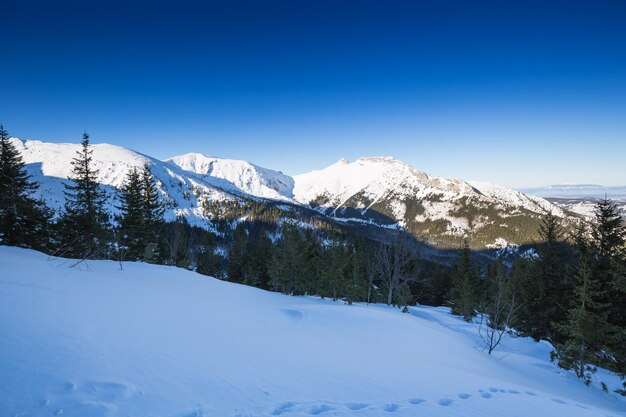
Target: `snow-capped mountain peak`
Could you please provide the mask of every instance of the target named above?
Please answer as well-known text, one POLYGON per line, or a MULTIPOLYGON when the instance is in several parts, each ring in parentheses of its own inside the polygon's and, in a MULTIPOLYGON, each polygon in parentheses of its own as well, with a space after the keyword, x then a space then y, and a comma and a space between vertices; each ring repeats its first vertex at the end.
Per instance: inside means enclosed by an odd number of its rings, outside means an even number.
MULTIPOLYGON (((563 217, 563 211, 546 200, 493 184, 442 178, 427 174, 391 157, 362 157, 353 161, 341 160, 325 168, 292 177, 277 171, 261 167, 246 161, 213 157, 197 153, 184 154, 162 161, 120 146, 93 143, 93 165, 99 171, 98 179, 110 196, 108 209, 116 214, 116 189, 122 185, 130 169, 149 164, 166 207, 166 218, 171 219, 182 214, 193 224, 212 229, 212 222, 219 214, 212 211, 212 202, 240 200, 244 198, 262 200, 269 204, 286 202, 304 209, 314 208, 322 215, 341 223, 398 229, 402 228, 436 245, 457 243, 463 236, 480 235, 475 241, 476 246, 486 246, 498 238, 514 243, 521 243, 535 238, 530 235, 522 236, 518 225, 522 224, 525 231, 536 230, 538 220, 547 210, 563 217)), ((39 194, 54 208, 62 208, 64 203, 63 184, 72 173, 71 162, 80 148, 80 144, 55 143, 27 140, 12 139, 24 158, 28 172, 41 184, 39 194)))
POLYGON ((188 153, 183 155, 175 156, 165 161, 180 168, 197 174, 205 178, 217 178, 225 180, 244 193, 259 197, 272 199, 287 200, 293 196, 294 181, 291 177, 274 170, 263 168, 246 161, 213 157, 198 153, 188 153))

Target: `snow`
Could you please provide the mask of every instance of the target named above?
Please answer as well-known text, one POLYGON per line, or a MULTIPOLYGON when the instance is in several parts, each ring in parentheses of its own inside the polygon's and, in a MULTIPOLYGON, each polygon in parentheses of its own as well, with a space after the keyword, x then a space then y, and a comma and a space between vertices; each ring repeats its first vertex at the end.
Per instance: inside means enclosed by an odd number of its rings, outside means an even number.
POLYGON ((197 153, 189 153, 168 159, 167 161, 187 171, 191 171, 204 177, 211 177, 223 179, 231 183, 242 192, 259 197, 272 199, 291 200, 293 193, 294 182, 293 178, 279 172, 257 166, 246 161, 211 157, 197 153))
MULTIPOLYGON (((468 198, 476 205, 494 204, 502 210, 502 217, 518 212, 522 208, 541 215, 550 210, 561 216, 565 215, 562 209, 539 197, 528 196, 518 191, 488 183, 468 182, 431 176, 391 157, 364 157, 351 162, 343 159, 328 167, 292 177, 245 161, 212 157, 196 153, 190 153, 161 161, 126 148, 107 144, 93 144, 93 165, 99 171, 98 180, 110 196, 107 209, 117 214, 115 195, 130 169, 149 164, 161 195, 166 204, 166 219, 171 220, 180 215, 185 216, 191 224, 210 229, 211 216, 202 209, 203 202, 231 200, 245 198, 270 200, 275 202, 306 205, 313 201, 326 200, 317 210, 321 213, 330 208, 333 218, 344 207, 359 209, 365 223, 386 227, 389 222, 403 228, 410 221, 444 220, 448 222, 447 233, 451 235, 465 235, 469 228, 467 220, 454 216, 454 210, 460 207, 461 199, 468 198), (391 218, 386 225, 368 216, 368 212, 377 202, 387 207, 391 218), (419 200, 426 211, 414 219, 407 219, 407 204, 419 200)), ((13 138, 12 140, 22 154, 28 171, 41 186, 38 194, 52 207, 58 210, 64 206, 63 184, 71 173, 71 162, 81 145, 75 144, 45 142, 13 138)), ((482 219, 476 219, 475 226, 480 226, 482 219)))
POLYGON ((308 297, 291 297, 218 280, 173 267, 131 263, 120 264, 110 261, 91 261, 74 266, 73 260, 53 259, 34 251, 0 246, 0 414, 8 416, 204 416, 227 417, 303 416, 316 415, 345 417, 414 416, 618 416, 626 413, 626 401, 614 393, 603 393, 598 386, 598 377, 615 387, 616 378, 600 370, 590 387, 548 361, 550 344, 510 338, 490 356, 480 348, 476 327, 450 315, 447 308, 411 307, 409 315, 381 305, 351 305, 308 297))
POLYGON ((557 206, 542 198, 530 195, 526 195, 521 192, 491 183, 474 181, 467 182, 484 195, 489 197, 496 198, 500 201, 513 206, 521 207, 534 212, 542 213, 553 212, 554 216, 565 217, 563 210, 557 206))
MULTIPOLYGON (((166 218, 171 221, 178 215, 185 215, 190 223, 198 226, 209 227, 196 193, 206 199, 219 201, 237 198, 241 193, 228 182, 218 178, 203 179, 174 165, 169 164, 120 146, 105 144, 91 144, 94 169, 98 171, 97 181, 102 184, 109 197, 106 209, 113 213, 117 213, 115 197, 116 191, 123 183, 129 171, 134 168, 140 169, 147 163, 157 181, 157 188, 166 205, 166 218)), ((21 153, 28 173, 41 185, 37 195, 44 198, 48 205, 58 210, 64 206, 64 190, 63 183, 68 183, 67 178, 71 175, 72 169, 71 162, 80 148, 80 144, 57 143, 11 138, 12 142, 21 153)))

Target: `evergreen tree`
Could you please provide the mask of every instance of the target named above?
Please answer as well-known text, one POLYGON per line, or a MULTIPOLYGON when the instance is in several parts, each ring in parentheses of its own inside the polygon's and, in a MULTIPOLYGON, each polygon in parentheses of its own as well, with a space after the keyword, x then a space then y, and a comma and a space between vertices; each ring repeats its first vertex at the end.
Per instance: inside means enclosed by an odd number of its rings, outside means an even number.
POLYGON ((163 232, 164 216, 165 209, 159 198, 158 192, 155 180, 151 172, 149 165, 146 163, 143 168, 141 174, 141 180, 142 198, 144 214, 144 221, 145 229, 143 234, 144 244, 143 260, 147 262, 152 262, 160 257, 161 249, 159 244, 163 232))
POLYGON ((142 181, 139 172, 134 168, 129 172, 125 181, 119 192, 119 196, 121 203, 118 208, 121 212, 119 219, 118 235, 119 251, 125 254, 124 258, 132 260, 137 260, 143 257, 145 249, 145 235, 147 231, 142 188, 142 181))
POLYGON ((533 267, 531 271, 531 278, 526 282, 530 287, 525 290, 527 297, 523 302, 528 304, 527 311, 530 315, 525 318, 527 326, 523 331, 537 340, 545 338, 554 342, 558 342, 558 332, 554 325, 556 323, 562 323, 566 318, 566 312, 568 308, 568 301, 571 297, 572 284, 569 279, 569 270, 572 266, 572 253, 569 249, 564 237, 564 232, 559 218, 550 212, 544 216, 540 225, 539 232, 542 241, 537 247, 537 257, 533 259, 533 267))
POLYGON ((607 305, 608 320, 615 330, 614 338, 607 341, 607 347, 611 352, 611 360, 606 366, 624 377, 626 376, 626 231, 626 225, 618 207, 612 202, 606 198, 596 203, 595 220, 591 229, 591 241, 588 249, 595 254, 595 262, 592 266, 593 277, 605 291, 601 301, 607 305))
POLYGON ((481 283, 478 269, 471 257, 471 252, 466 239, 461 250, 459 260, 453 270, 452 275, 453 285, 450 294, 450 302, 453 314, 462 315, 465 321, 470 321, 476 314, 476 310, 479 305, 480 291, 481 283))
POLYGON ((300 232, 296 226, 287 223, 281 227, 282 237, 277 243, 274 251, 274 255, 270 264, 270 284, 272 288, 286 294, 297 295, 303 295, 305 292, 306 285, 302 278, 302 242, 300 232))
POLYGON ((89 141, 89 135, 84 132, 81 144, 81 148, 71 163, 73 168, 69 179, 73 184, 65 184, 65 194, 66 200, 62 223, 64 254, 81 257, 82 259, 106 256, 109 227, 109 217, 104 207, 107 195, 97 182, 97 170, 93 169, 92 158, 92 152, 89 141))
MULTIPOLYGON (((244 276, 248 271, 250 260, 248 249, 248 233, 244 224, 245 223, 239 223, 233 233, 230 247, 228 261, 228 277, 230 281, 242 283, 244 280, 244 276)), ((248 276, 248 284, 254 284, 252 277, 248 276)))
POLYGON ((606 304, 599 302, 605 295, 605 291, 601 289, 601 283, 594 279, 591 268, 591 262, 586 256, 582 261, 577 274, 577 280, 572 307, 567 314, 567 320, 562 324, 557 324, 558 328, 567 339, 554 353, 561 367, 574 370, 579 378, 583 378, 588 385, 590 381, 590 376, 595 370, 592 364, 605 363, 604 348, 611 337, 611 327, 607 321, 606 304))
POLYGON ((26 173, 23 160, 17 148, 9 140, 8 133, 0 123, 0 244, 31 247, 40 249, 46 247, 48 223, 51 217, 51 212, 41 200, 35 200, 32 196, 39 186, 30 180, 30 176, 26 173))

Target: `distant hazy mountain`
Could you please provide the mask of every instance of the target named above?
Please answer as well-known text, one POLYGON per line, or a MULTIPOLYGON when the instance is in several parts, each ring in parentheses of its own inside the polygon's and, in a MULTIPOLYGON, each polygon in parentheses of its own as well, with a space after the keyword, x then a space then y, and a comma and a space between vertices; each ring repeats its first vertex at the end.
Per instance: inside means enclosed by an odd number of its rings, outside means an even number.
POLYGON ((622 186, 616 186, 608 187, 600 185, 588 184, 564 184, 560 185, 551 185, 543 187, 531 188, 523 188, 519 190, 524 193, 546 198, 546 197, 563 198, 601 198, 606 195, 610 198, 626 198, 626 185, 622 186))

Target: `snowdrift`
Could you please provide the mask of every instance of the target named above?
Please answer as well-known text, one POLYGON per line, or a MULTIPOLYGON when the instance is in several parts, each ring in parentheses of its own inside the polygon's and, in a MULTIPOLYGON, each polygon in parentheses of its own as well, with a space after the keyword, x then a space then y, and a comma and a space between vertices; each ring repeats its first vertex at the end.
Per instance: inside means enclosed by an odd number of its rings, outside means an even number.
MULTIPOLYGON (((92 261, 73 266, 73 261, 49 258, 39 252, 0 246, 0 416, 216 416, 310 416, 618 416, 626 414, 626 401, 614 393, 602 393, 596 381, 590 388, 549 362, 550 345, 523 339, 509 339, 491 356, 481 350, 474 324, 466 324, 443 308, 413 307, 408 315, 384 306, 351 305, 305 297, 291 297, 226 282, 171 267, 131 263, 120 264, 109 261, 92 261)), ((615 385, 618 381, 607 373, 596 376, 615 385)))

